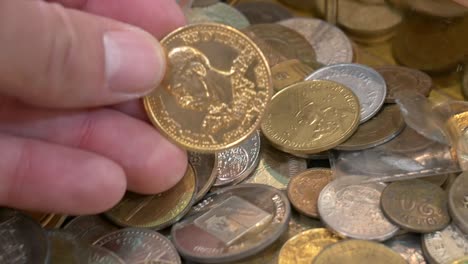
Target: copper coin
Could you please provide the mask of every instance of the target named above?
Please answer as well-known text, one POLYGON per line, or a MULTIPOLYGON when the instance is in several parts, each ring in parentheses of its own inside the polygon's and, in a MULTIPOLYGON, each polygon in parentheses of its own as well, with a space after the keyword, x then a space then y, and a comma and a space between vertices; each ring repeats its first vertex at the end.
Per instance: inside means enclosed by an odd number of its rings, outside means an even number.
POLYGON ((439 186, 445 185, 444 184, 447 180, 449 178, 449 174, 440 174, 442 175, 437 175, 426 177, 421 178, 421 179, 432 183, 439 186))
POLYGON ((427 233, 437 231, 446 227, 450 222, 450 218, 447 206, 447 193, 438 186, 429 182, 420 180, 409 180, 394 182, 387 186, 382 193, 381 202, 382 212, 393 222, 404 229, 414 232, 421 233, 427 233))
POLYGON ((292 177, 288 185, 287 191, 288 197, 293 207, 301 213, 305 215, 310 217, 319 218, 318 210, 317 205, 318 198, 322 189, 333 179, 333 172, 329 169, 320 169, 310 169, 292 177))
POLYGON ((387 93, 385 101, 387 103, 395 103, 394 93, 398 90, 403 89, 413 89, 427 97, 430 93, 433 87, 433 85, 431 77, 425 73, 415 69, 399 66, 382 66, 374 69, 380 73, 386 82, 387 86, 387 93))
POLYGON ((98 215, 88 215, 84 216, 79 216, 70 221, 63 229, 73 236, 76 239, 82 241, 86 243, 91 244, 99 238, 111 232, 115 231, 119 228, 109 222, 109 221, 98 215))
POLYGON ((289 10, 281 5, 271 2, 251 1, 253 2, 247 2, 239 3, 234 6, 245 15, 251 24, 272 23, 285 19, 291 18, 293 15, 289 10))
POLYGON ((188 152, 188 156, 190 164, 194 170, 195 176, 197 179, 197 193, 195 198, 195 202, 201 200, 211 188, 215 182, 217 177, 215 164, 217 163, 216 154, 205 154, 193 152, 188 152))

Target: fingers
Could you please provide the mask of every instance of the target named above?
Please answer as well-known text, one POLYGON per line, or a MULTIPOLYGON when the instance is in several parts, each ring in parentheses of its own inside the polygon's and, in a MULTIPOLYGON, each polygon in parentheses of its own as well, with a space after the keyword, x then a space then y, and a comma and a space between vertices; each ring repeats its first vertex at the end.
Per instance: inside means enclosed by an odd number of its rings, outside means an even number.
POLYGON ((139 97, 147 93, 157 86, 165 72, 165 57, 164 52, 156 40, 149 34, 132 26, 70 9, 66 9, 59 5, 36 1, 2 0, 0 4, 0 38, 2 43, 0 51, 0 93, 17 98, 25 102, 40 106, 69 108, 98 106, 117 103, 139 97), (19 15, 28 19, 18 19, 19 15))
POLYGON ((144 121, 149 121, 148 116, 145 111, 143 104, 141 100, 131 100, 133 101, 129 101, 118 104, 111 107, 113 109, 117 110, 130 116, 144 121))
POLYGON ((70 214, 92 214, 104 211, 110 208, 121 199, 125 191, 125 176, 121 168, 113 162, 95 154, 34 140, 26 139, 0 134, 0 204, 26 210, 34 210, 70 214))
POLYGON ((175 185, 184 175, 187 164, 186 153, 169 142, 164 138, 151 126, 141 121, 114 110, 105 109, 86 112, 59 112, 36 109, 28 109, 24 107, 12 107, 0 113, 0 132, 35 138, 72 147, 81 148, 109 158, 123 167, 127 177, 127 184, 129 189, 136 192, 152 194, 164 191, 175 185))

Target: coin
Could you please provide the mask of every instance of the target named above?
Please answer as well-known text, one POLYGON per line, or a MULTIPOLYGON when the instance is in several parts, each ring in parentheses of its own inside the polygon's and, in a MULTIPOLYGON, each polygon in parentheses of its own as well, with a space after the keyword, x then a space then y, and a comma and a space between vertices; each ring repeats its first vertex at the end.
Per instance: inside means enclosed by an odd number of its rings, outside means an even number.
POLYGON ((402 132, 395 138, 386 144, 385 143, 385 147, 390 151, 396 153, 415 153, 422 150, 427 149, 432 145, 438 144, 436 142, 428 139, 413 129, 409 126, 405 126, 402 132))
POLYGON ((181 260, 176 250, 170 241, 162 235, 157 232, 151 230, 140 228, 125 228, 106 235, 97 240, 94 244, 105 248, 112 251, 120 257, 127 263, 131 264, 146 263, 167 263, 180 264, 181 260))
POLYGON ((291 85, 296 83, 301 82, 315 70, 307 65, 296 59, 292 60, 288 60, 280 62, 275 65, 271 69, 272 76, 273 82, 273 88, 275 92, 277 92, 291 85))
POLYGON ((314 7, 313 2, 309 1, 299 0, 279 0, 279 2, 297 9, 304 11, 308 11, 312 9, 314 7))
POLYGON ((195 202, 201 200, 211 188, 216 180, 217 175, 216 174, 216 170, 215 165, 217 162, 216 158, 216 154, 205 154, 193 152, 188 152, 188 156, 189 162, 192 167, 194 171, 197 182, 195 202))
POLYGON ((255 132, 261 120, 272 93, 271 75, 267 61, 260 51, 251 40, 237 30, 227 26, 212 24, 197 24, 179 29, 170 34, 161 41, 162 45, 168 52, 168 61, 170 70, 166 75, 166 81, 160 87, 144 98, 145 107, 150 118, 159 131, 181 147, 196 152, 211 152, 220 151, 237 145, 250 135, 255 132))
POLYGON ((286 189, 288 183, 291 177, 298 174, 307 169, 307 162, 305 159, 296 157, 279 151, 274 148, 263 139, 260 154, 260 161, 256 169, 251 176, 244 181, 244 183, 256 183, 268 185, 280 189, 286 189))
POLYGON ((405 121, 397 105, 387 105, 382 108, 378 114, 371 119, 358 127, 357 131, 347 140, 343 143, 334 148, 336 149, 352 151, 361 150, 374 147, 385 143, 391 140, 399 134, 405 128, 405 121))
POLYGON ((306 39, 302 35, 291 29, 278 24, 255 24, 257 25, 252 25, 244 30, 249 31, 259 38, 263 40, 273 48, 277 52, 288 59, 297 59, 307 64, 315 64, 316 55, 314 49, 306 39))
POLYGON ((363 65, 355 64, 336 64, 319 69, 307 77, 306 80, 328 80, 340 83, 351 89, 356 95, 358 97, 361 108, 361 113, 360 122, 363 123, 371 118, 378 113, 378 112, 383 105, 386 95, 386 84, 381 75, 371 68, 363 65))
POLYGON ((321 191, 333 178, 333 172, 329 169, 322 169, 316 168, 307 170, 291 178, 287 190, 288 197, 290 201, 294 208, 303 214, 310 217, 319 218, 317 206, 317 202, 319 195, 321 191))
POLYGON ((66 220, 68 216, 67 215, 51 214, 49 217, 47 222, 44 222, 44 223, 43 227, 47 229, 57 229, 61 227, 66 220))
POLYGON ((298 235, 292 238, 285 243, 281 249, 278 264, 310 264, 314 259, 325 247, 337 242, 341 239, 323 227, 319 228, 305 231, 298 235))
POLYGON ((75 240, 76 239, 82 241, 86 243, 91 244, 95 241, 102 236, 114 231, 118 229, 118 228, 98 215, 85 215, 83 216, 79 216, 75 218, 65 225, 63 229, 73 236, 75 240))
POLYGON ((155 195, 144 195, 128 192, 125 196, 118 204, 108 211, 104 213, 111 221, 120 226, 142 227, 151 228, 154 230, 160 230, 173 224, 183 217, 193 203, 196 193, 196 180, 194 172, 191 166, 188 166, 185 175, 179 183, 168 191, 155 195))
POLYGON ((401 89, 413 89, 427 97, 428 97, 433 87, 433 85, 431 77, 425 73, 418 70, 400 66, 382 66, 374 69, 380 73, 384 79, 386 83, 387 87, 387 93, 385 101, 387 103, 394 103, 395 101, 394 93, 401 89))
POLYGON ((292 17, 293 15, 288 9, 276 3, 272 2, 264 2, 256 1, 254 2, 246 2, 240 3, 235 5, 235 9, 236 8, 245 15, 251 24, 272 23, 285 19, 292 17))
POLYGON ((385 242, 385 245, 397 252, 406 260, 408 264, 426 264, 426 263, 421 247, 421 236, 414 234, 403 234, 405 235, 400 235, 393 238, 385 242))
POLYGON ((259 161, 260 145, 261 145, 260 138, 260 133, 257 131, 239 146, 217 153, 217 163, 215 168, 216 180, 214 186, 218 187, 236 184, 242 181, 252 173, 258 165, 259 161))
POLYGON ((462 92, 465 98, 468 98, 468 65, 467 63, 464 67, 463 75, 462 80, 462 92))
POLYGON ((245 34, 247 36, 254 42, 264 55, 267 60, 270 67, 270 68, 276 65, 281 62, 288 60, 285 56, 278 51, 272 46, 264 40, 260 38, 252 32, 246 29, 241 30, 241 32, 245 34))
POLYGON ((50 244, 50 264, 61 264, 65 263, 70 264, 124 264, 126 263, 118 256, 112 252, 106 249, 95 246, 92 246, 81 241, 75 240, 74 236, 66 232, 56 230, 48 232, 48 237, 50 244))
POLYGON ((447 264, 451 263, 464 256, 468 255, 468 236, 459 230, 457 226, 453 224, 451 224, 445 228, 445 229, 431 233, 423 235, 422 246, 423 251, 428 259, 429 263, 438 263, 447 264))
POLYGON ((421 179, 432 183, 436 185, 441 186, 446 182, 449 176, 449 174, 440 174, 442 175, 437 175, 426 177, 421 178, 421 179))
POLYGON ((353 49, 349 38, 337 27, 322 20, 310 18, 291 18, 278 23, 297 31, 304 36, 314 48, 318 62, 327 65, 342 63, 351 63, 353 58, 353 49))
POLYGON ((184 220, 174 225, 172 229, 172 235, 173 241, 180 254, 186 259, 199 262, 210 263, 226 262, 239 260, 256 254, 269 246, 285 232, 290 218, 290 206, 286 197, 281 191, 269 186, 258 184, 245 184, 224 188, 214 193, 198 204, 184 220))
POLYGON ((468 256, 465 256, 452 262, 451 264, 467 264, 468 262, 468 256))
POLYGON ((204 7, 209 6, 214 4, 219 3, 219 0, 194 0, 192 6, 193 7, 204 7))
POLYGON ((340 264, 344 263, 351 264, 371 263, 388 264, 407 264, 404 258, 397 253, 385 246, 384 245, 369 241, 357 240, 346 240, 330 246, 323 250, 314 260, 313 264, 340 264))
POLYGON ((467 8, 452 1, 442 0, 386 0, 393 6, 406 11, 409 10, 414 13, 415 12, 425 15, 428 15, 434 17, 447 18, 454 17, 458 17, 462 16, 466 14, 468 10, 467 8))
POLYGON ((224 3, 216 3, 211 5, 203 7, 197 7, 190 9, 186 11, 186 16, 188 24, 205 23, 211 22, 218 23, 234 27, 234 28, 241 29, 249 26, 250 24, 247 18, 239 11, 233 7, 224 3))
POLYGON ((45 232, 37 222, 26 216, 10 209, 0 208, 0 263, 29 264, 43 264, 48 262, 48 241, 45 232))
POLYGON ((361 184, 362 177, 358 176, 347 176, 338 178, 327 185, 320 194, 318 201, 318 208, 319 214, 322 220, 329 228, 342 236, 352 238, 370 240, 383 241, 395 235, 398 231, 398 227, 394 225, 386 219, 381 210, 380 205, 380 200, 381 194, 386 185, 382 183, 377 183, 361 184))
POLYGON ((451 186, 449 190, 448 200, 449 210, 454 222, 464 233, 468 234, 468 173, 464 172, 457 177, 451 186))

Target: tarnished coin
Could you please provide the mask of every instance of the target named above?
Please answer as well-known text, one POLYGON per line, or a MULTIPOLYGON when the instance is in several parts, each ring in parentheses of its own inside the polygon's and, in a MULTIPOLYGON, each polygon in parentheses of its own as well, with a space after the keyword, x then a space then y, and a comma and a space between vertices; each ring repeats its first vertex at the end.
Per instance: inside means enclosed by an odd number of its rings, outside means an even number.
POLYGON ((260 133, 257 131, 240 145, 236 147, 217 153, 217 163, 215 167, 216 180, 213 186, 219 187, 238 183, 242 181, 254 171, 258 164, 260 159, 259 156, 261 143, 260 140, 260 133))
POLYGON ((454 222, 464 233, 468 234, 468 172, 464 172, 457 177, 451 186, 449 190, 448 200, 449 210, 454 222))
POLYGON ((320 194, 318 201, 318 206, 319 214, 322 220, 326 225, 337 233, 345 237, 369 240, 383 241, 395 235, 398 231, 398 227, 385 218, 380 207, 380 200, 382 192, 385 187, 384 183, 372 183, 366 184, 360 183, 362 178, 358 176, 347 176, 338 178, 327 185, 320 194))
POLYGON ((277 92, 293 84, 301 82, 314 71, 314 69, 300 61, 296 59, 288 60, 280 62, 273 66, 271 69, 273 84, 274 91, 277 92))
POLYGON ((442 175, 438 175, 426 177, 421 178, 421 179, 432 183, 439 186, 443 186, 445 182, 446 182, 449 177, 449 174, 440 174, 442 175))
POLYGON ((198 204, 183 221, 174 225, 172 229, 172 237, 175 245, 181 255, 186 259, 206 263, 222 263, 239 260, 256 254, 266 248, 279 238, 286 230, 290 216, 290 207, 287 198, 281 191, 269 186, 257 184, 245 184, 222 189, 214 193, 198 204))
POLYGON ((122 200, 118 204, 104 214, 111 220, 111 221, 120 226, 142 227, 151 228, 154 230, 160 230, 173 224, 183 217, 193 203, 196 193, 196 178, 192 167, 188 166, 185 175, 176 186, 162 193, 155 195, 142 195, 128 192, 122 200))
POLYGON ((315 259, 312 263, 315 264, 341 264, 345 263, 350 264, 374 263, 385 264, 407 264, 406 260, 397 253, 396 252, 381 244, 369 241, 357 240, 346 240, 330 246, 323 250, 315 259))
POLYGON ((217 175, 216 174, 216 167, 217 162, 216 158, 216 154, 205 154, 193 152, 188 152, 189 163, 192 167, 194 171, 197 182, 195 202, 199 201, 201 199, 206 195, 213 185, 216 180, 217 175))
POLYGON ((397 105, 386 105, 373 118, 358 127, 357 131, 347 140, 343 143, 334 148, 336 149, 353 151, 360 150, 374 147, 385 143, 391 140, 399 134, 405 127, 405 121, 397 105))
POLYGON ((240 3, 234 6, 245 15, 251 24, 272 23, 285 19, 291 18, 293 15, 288 9, 274 2, 269 2, 254 1, 250 2, 246 2, 240 3))
POLYGON ((266 115, 261 124, 262 131, 266 138, 276 147, 288 153, 311 154, 318 153, 333 148, 348 139, 356 130, 359 123, 359 101, 352 91, 344 86, 335 82, 320 80, 314 80, 312 81, 306 81, 292 85, 278 92, 273 98, 266 112, 266 115))
POLYGON ((128 264, 118 256, 112 252, 106 249, 88 244, 80 240, 76 240, 74 236, 64 231, 55 230, 47 232, 50 245, 50 264, 65 264, 63 263, 72 264, 128 264))
POLYGON ((291 178, 291 179, 288 185, 287 192, 288 197, 291 203, 295 209, 305 215, 310 217, 319 218, 317 206, 317 202, 319 195, 322 190, 328 183, 332 181, 333 177, 333 172, 329 169, 322 169, 316 168, 307 170, 291 178))
POLYGON ((26 216, 11 209, 1 208, 0 211, 0 263, 17 264, 42 264, 47 263, 48 257, 48 241, 45 232, 37 222, 26 216))
POLYGON ((277 150, 274 148, 263 139, 260 154, 260 161, 256 169, 252 175, 243 182, 246 183, 255 183, 268 185, 280 189, 286 189, 290 178, 306 170, 307 168, 307 162, 304 158, 299 158, 277 150))
POLYGON ((249 26, 250 24, 247 18, 239 11, 233 7, 224 3, 216 3, 211 5, 203 7, 195 7, 191 9, 186 10, 185 14, 187 19, 188 24, 204 23, 211 22, 222 24, 234 27, 234 28, 241 29, 249 26))
POLYGON ((390 183, 382 192, 381 203, 382 210, 387 217, 393 222, 402 228, 413 232, 422 233, 428 233, 443 229, 450 223, 450 218, 447 206, 447 193, 440 187, 427 181, 417 180, 408 180, 390 183))
POLYGON ((385 101, 387 103, 395 103, 394 93, 398 90, 403 89, 413 89, 427 97, 430 93, 433 87, 433 85, 431 77, 425 73, 418 70, 400 66, 395 66, 387 66, 375 67, 376 71, 380 73, 384 79, 386 83, 387 87, 387 93, 385 101))
POLYGON ((216 24, 197 24, 179 29, 165 37, 161 42, 168 53, 168 62, 170 71, 166 75, 166 79, 160 87, 144 98, 145 107, 150 118, 159 131, 180 146, 195 152, 214 152, 233 147, 255 132, 261 120, 272 93, 272 87, 271 76, 268 64, 264 56, 252 41, 240 32, 230 27, 216 24))
POLYGON ((468 235, 464 234, 455 224, 451 224, 445 228, 445 229, 431 233, 423 235, 422 249, 428 259, 429 263, 433 263, 450 264, 460 258, 468 255, 468 235))
POLYGON ((106 235, 97 240, 94 244, 107 249, 113 252, 123 259, 127 264, 154 263, 163 263, 180 264, 181 260, 176 250, 170 241, 162 235, 154 231, 140 228, 125 228, 106 235))
POLYGON ((341 240, 341 239, 326 229, 324 228, 320 228, 316 229, 311 229, 303 232, 297 235, 286 242, 283 246, 280 252, 278 264, 310 264, 314 259, 325 247, 335 243, 341 240))
POLYGON ((70 221, 63 229, 73 236, 76 239, 82 241, 86 243, 91 244, 99 238, 109 233, 117 230, 118 228, 102 217, 98 215, 86 215, 84 216, 79 216, 70 221))
POLYGON ((279 2, 297 9, 304 11, 311 11, 314 6, 312 1, 296 0, 279 0, 279 2))
POLYGON ((322 20, 310 18, 291 18, 278 23, 297 31, 304 36, 314 48, 318 62, 327 65, 342 63, 351 63, 353 58, 353 49, 349 38, 337 27, 329 23, 322 20))
POLYGON ((314 65, 316 62, 316 55, 314 49, 306 39, 302 35, 287 27, 277 24, 255 24, 257 25, 252 25, 245 29, 245 30, 253 33, 254 35, 263 40, 272 47, 275 51, 279 53, 287 59, 297 59, 304 62, 304 63, 314 65))
POLYGON ((380 74, 371 68, 363 65, 355 64, 336 64, 338 65, 333 65, 322 68, 316 71, 307 77, 306 80, 328 80, 340 83, 351 89, 356 95, 358 97, 361 108, 360 122, 363 123, 377 114, 384 103, 386 95, 386 85, 385 81, 380 74))
POLYGON ((426 263, 421 247, 421 239, 420 235, 412 234, 403 234, 405 235, 400 235, 393 238, 385 242, 385 245, 397 252, 406 260, 408 264, 426 264, 426 263))
POLYGON ((437 144, 436 142, 428 139, 422 135, 417 132, 409 126, 405 126, 402 132, 395 138, 387 143, 385 146, 389 151, 397 153, 414 153, 428 148, 432 145, 437 144))

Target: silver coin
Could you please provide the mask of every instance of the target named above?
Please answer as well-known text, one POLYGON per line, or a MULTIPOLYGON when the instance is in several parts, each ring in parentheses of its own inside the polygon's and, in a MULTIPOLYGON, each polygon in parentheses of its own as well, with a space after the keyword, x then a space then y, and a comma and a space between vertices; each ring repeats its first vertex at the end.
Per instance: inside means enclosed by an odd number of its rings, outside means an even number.
POLYGON ((404 235, 400 235, 395 237, 390 240, 386 241, 384 244, 400 254, 409 264, 426 264, 426 263, 421 247, 421 236, 414 234, 406 234, 404 235))
POLYGON ((45 232, 38 223, 26 216, 10 209, 0 209, 0 263, 17 264, 42 264, 47 263, 48 255, 48 240, 45 232))
POLYGON ((140 228, 125 228, 106 235, 97 240, 94 244, 108 249, 112 251, 122 258, 127 264, 154 263, 166 263, 177 264, 182 262, 174 247, 170 241, 162 235, 157 232, 151 230, 140 228))
POLYGON ((205 7, 194 8, 186 10, 185 13, 187 21, 190 24, 209 22, 214 22, 231 26, 240 29, 248 27, 250 24, 247 18, 239 11, 233 7, 227 4, 223 3, 218 3, 205 7))
POLYGON ((64 228, 69 234, 73 235, 75 239, 80 240, 86 243, 91 244, 95 241, 102 236, 112 232, 118 230, 118 227, 113 224, 102 217, 98 215, 87 215, 83 216, 79 216, 70 221, 64 228))
POLYGON ((316 55, 317 62, 327 65, 342 63, 351 63, 353 59, 353 50, 352 45, 349 39, 343 31, 337 27, 329 23, 319 19, 307 18, 293 18, 281 21, 278 24, 291 28, 304 36, 314 48, 316 55))
POLYGON ((334 81, 343 84, 352 90, 359 99, 361 108, 361 123, 362 123, 368 120, 378 113, 380 109, 383 105, 386 97, 386 84, 382 76, 373 69, 363 65, 357 64, 336 64, 319 69, 307 77, 306 80, 312 80, 317 79, 334 81))
POLYGON ((197 191, 195 201, 196 202, 202 199, 211 188, 215 182, 217 177, 217 173, 215 165, 217 163, 216 154, 206 154, 191 152, 189 152, 188 155, 189 162, 194 170, 195 175, 197 179, 197 191))
POLYGON ((206 7, 214 4, 219 3, 219 0, 194 0, 192 4, 192 7, 206 7))
POLYGON ((275 242, 287 230, 291 212, 289 203, 286 197, 281 191, 269 186, 258 184, 245 184, 222 189, 214 193, 194 207, 185 220, 174 225, 172 229, 172 236, 175 246, 183 257, 189 260, 207 263, 216 263, 240 260, 256 254, 275 242))
POLYGON ((293 14, 288 9, 281 5, 273 2, 265 2, 257 1, 253 2, 245 2, 234 5, 240 11, 247 17, 251 24, 272 23, 285 19, 293 17, 293 14))
POLYGON ((213 186, 219 187, 238 183, 243 180, 252 173, 257 166, 259 162, 260 145, 261 145, 259 132, 257 131, 240 145, 236 147, 220 152, 216 154, 217 158, 216 172, 217 178, 213 186))
POLYGON ((331 182, 321 191, 318 201, 318 210, 322 220, 329 228, 338 234, 345 237, 357 239, 383 241, 392 237, 398 232, 398 227, 387 220, 383 214, 380 207, 380 200, 382 192, 386 185, 383 183, 377 183, 361 184, 362 177, 358 176, 345 176, 337 179, 331 182))
POLYGON ((451 186, 449 190, 449 198, 448 202, 449 206, 449 211, 453 219, 453 223, 457 225, 465 234, 468 234, 468 172, 464 172, 457 177, 451 186))
POLYGON ((435 263, 442 264, 450 264, 454 261, 464 256, 468 255, 468 235, 464 234, 455 224, 451 224, 443 230, 423 235, 422 247, 425 254, 431 264, 435 263))

